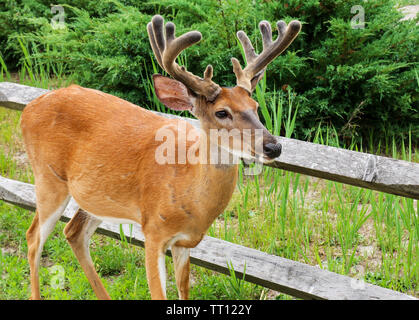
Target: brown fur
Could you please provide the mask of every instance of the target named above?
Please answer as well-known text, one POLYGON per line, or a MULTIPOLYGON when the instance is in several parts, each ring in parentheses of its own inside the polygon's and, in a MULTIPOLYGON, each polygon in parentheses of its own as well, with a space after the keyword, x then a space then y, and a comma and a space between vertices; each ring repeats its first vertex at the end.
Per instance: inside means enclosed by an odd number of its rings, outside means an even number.
MULTIPOLYGON (((261 25, 265 54, 256 56, 250 42, 242 31, 237 34, 244 45, 247 61, 254 61, 243 70, 236 59, 231 60, 239 83, 235 88, 222 88, 212 81, 213 70, 209 65, 204 73, 204 79, 193 75, 175 62, 177 55, 184 49, 200 40, 202 35, 195 31, 175 39, 174 24, 166 24, 166 36, 163 30, 163 17, 155 16, 147 26, 150 42, 160 66, 181 82, 157 75, 153 76, 156 94, 165 105, 176 110, 189 110, 200 120, 203 134, 183 120, 166 119, 112 95, 74 85, 45 94, 27 105, 22 114, 21 125, 25 147, 35 176, 37 204, 37 213, 27 233, 28 257, 31 273, 31 299, 40 299, 38 270, 40 254, 46 239, 62 213, 71 195, 84 211, 79 210, 65 228, 64 233, 98 298, 110 299, 94 268, 88 246, 89 239, 101 221, 109 217, 141 224, 145 236, 146 270, 152 299, 165 299, 163 254, 171 245, 178 290, 181 298, 187 299, 189 295, 189 248, 196 247, 214 220, 224 210, 232 196, 237 180, 237 165, 194 163, 158 164, 155 157, 156 150, 163 142, 156 140, 156 133, 164 126, 173 126, 175 136, 186 134, 177 125, 183 124, 187 134, 196 133, 196 141, 187 141, 185 149, 197 152, 212 143, 220 150, 226 147, 236 147, 231 142, 210 142, 210 129, 237 130, 242 143, 239 152, 244 151, 267 161, 280 155, 280 145, 258 119, 256 102, 250 97, 254 87, 263 75, 266 65, 288 46, 302 28, 299 22, 291 22, 286 32, 283 21, 278 23, 278 28, 284 31, 268 49, 270 27, 265 21, 261 25), (263 151, 258 150, 248 141, 245 149, 245 129, 250 129, 256 141, 256 129, 263 129, 263 151), (265 53, 273 50, 275 54, 265 53)), ((208 149, 207 159, 208 163, 210 158, 208 149)), ((181 147, 177 142, 176 150, 181 147)))
MULTIPOLYGON (((83 209, 99 218, 103 216, 130 220, 141 224, 146 238, 146 250, 150 289, 154 298, 164 298, 164 292, 159 288, 156 261, 156 253, 160 252, 175 235, 181 233, 189 236, 188 240, 180 239, 175 245, 181 247, 193 247, 198 244, 213 221, 226 207, 235 188, 237 176, 237 165, 218 167, 211 165, 187 164, 161 165, 155 163, 154 153, 160 142, 154 140, 155 132, 164 125, 175 124, 180 120, 167 119, 113 96, 94 90, 74 85, 48 93, 28 104, 22 115, 21 124, 25 145, 35 176, 38 212, 27 234, 28 242, 35 243, 32 254, 38 253, 40 220, 45 221, 69 193, 83 209)), ((241 112, 245 107, 256 110, 257 105, 241 88, 223 89, 218 102, 205 108, 214 108, 227 103, 235 112, 241 112)), ((87 256, 76 252, 81 245, 74 245, 73 234, 79 234, 83 227, 83 221, 75 216, 66 229, 66 234, 89 279, 94 276, 87 256)), ((36 264, 31 257, 32 299, 40 298, 36 264)), ((207 114, 208 119, 202 119, 204 128, 215 127, 213 115, 207 114)), ((108 297, 101 284, 95 291, 100 298, 108 297)), ((180 288, 180 292, 187 296, 187 288, 180 288)), ((195 129, 186 123, 188 132, 195 129)), ((184 278, 186 272, 178 271, 184 278)))

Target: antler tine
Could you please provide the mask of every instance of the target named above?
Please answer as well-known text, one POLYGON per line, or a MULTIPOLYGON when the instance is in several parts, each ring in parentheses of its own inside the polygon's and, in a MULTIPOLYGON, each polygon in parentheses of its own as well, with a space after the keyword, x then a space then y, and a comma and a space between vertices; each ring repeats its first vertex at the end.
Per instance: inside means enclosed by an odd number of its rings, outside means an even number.
POLYGON ((196 43, 200 41, 202 37, 200 32, 196 31, 190 31, 177 38, 173 38, 167 45, 167 50, 165 50, 164 55, 163 61, 166 71, 169 71, 174 64, 177 57, 182 51, 196 43))
POLYGON ((149 36, 149 40, 154 54, 160 66, 164 69, 161 56, 160 51, 157 45, 156 38, 155 40, 152 24, 150 21, 147 25, 147 31, 149 36))
POLYGON ((246 62, 248 63, 252 63, 255 58, 256 60, 257 55, 255 52, 255 50, 250 40, 247 35, 244 31, 238 31, 237 33, 237 37, 238 37, 241 43, 245 53, 246 62))
POLYGON ((237 78, 237 84, 250 92, 252 92, 258 81, 262 78, 267 65, 285 50, 293 41, 301 30, 301 22, 294 20, 287 25, 284 21, 277 21, 278 36, 276 40, 272 42, 272 32, 271 27, 268 21, 261 21, 259 24, 260 31, 262 36, 263 50, 261 54, 257 55, 248 37, 243 31, 239 31, 237 35, 244 49, 247 65, 243 70, 237 60, 237 59, 232 58, 233 66, 233 70, 237 78))
POLYGON ((272 42, 272 31, 271 26, 269 22, 265 20, 264 20, 259 23, 259 26, 262 37, 263 47, 264 50, 267 49, 272 42))
POLYGON ((154 16, 152 19, 152 25, 155 38, 160 52, 164 52, 165 48, 165 40, 163 30, 163 25, 164 21, 162 17, 160 16, 154 16))
MULTIPOLYGON (((269 44, 267 44, 267 48, 263 50, 263 51, 257 59, 254 64, 247 66, 245 70, 251 72, 255 74, 260 70, 267 66, 270 62, 283 52, 293 41, 301 30, 301 24, 299 21, 293 20, 287 27, 284 21, 279 21, 277 24, 279 35, 277 39, 269 44)), ((261 27, 261 31, 263 34, 262 28, 261 27)))
POLYGON ((147 26, 151 46, 159 64, 163 69, 175 79, 185 84, 190 89, 197 94, 205 96, 210 101, 214 100, 221 90, 221 88, 211 80, 213 73, 212 66, 207 66, 203 79, 187 71, 184 66, 179 66, 175 61, 180 53, 187 48, 200 41, 202 37, 201 33, 197 31, 191 31, 184 34, 177 38, 175 36, 175 25, 171 22, 166 23, 165 34, 163 30, 164 19, 157 14, 147 26))

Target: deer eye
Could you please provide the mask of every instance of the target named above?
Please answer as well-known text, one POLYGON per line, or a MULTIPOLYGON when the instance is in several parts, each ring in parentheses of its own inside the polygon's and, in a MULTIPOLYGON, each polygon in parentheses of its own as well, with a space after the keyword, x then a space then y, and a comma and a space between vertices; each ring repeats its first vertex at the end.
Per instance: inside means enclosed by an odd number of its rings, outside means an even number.
POLYGON ((220 119, 224 119, 230 116, 228 112, 225 110, 222 110, 215 112, 215 116, 220 119))

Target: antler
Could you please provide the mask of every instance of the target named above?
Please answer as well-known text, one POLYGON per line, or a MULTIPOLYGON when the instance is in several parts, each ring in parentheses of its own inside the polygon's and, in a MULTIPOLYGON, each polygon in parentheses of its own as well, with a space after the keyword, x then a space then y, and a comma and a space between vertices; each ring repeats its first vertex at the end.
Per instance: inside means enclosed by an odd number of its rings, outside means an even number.
POLYGON ((177 38, 175 36, 175 25, 171 22, 166 23, 165 28, 165 35, 163 29, 164 19, 159 15, 155 15, 147 26, 148 35, 155 56, 160 66, 170 75, 175 79, 183 83, 190 89, 197 94, 205 96, 210 101, 214 101, 221 90, 220 86, 215 83, 211 80, 213 75, 213 69, 211 65, 208 65, 204 73, 203 79, 187 71, 184 66, 179 66, 175 61, 178 55, 184 50, 190 46, 200 41, 202 37, 201 33, 197 31, 191 31, 177 38))
POLYGON ((261 54, 257 55, 246 33, 242 31, 237 32, 237 35, 244 49, 247 65, 244 70, 242 69, 239 62, 236 58, 232 58, 233 70, 237 79, 237 85, 242 87, 251 93, 255 88, 257 83, 263 76, 267 65, 285 50, 293 41, 297 36, 301 29, 301 22, 294 20, 287 25, 284 21, 277 21, 278 37, 275 41, 272 41, 272 32, 270 24, 268 21, 261 21, 259 24, 260 31, 262 35, 263 45, 263 50, 261 54))

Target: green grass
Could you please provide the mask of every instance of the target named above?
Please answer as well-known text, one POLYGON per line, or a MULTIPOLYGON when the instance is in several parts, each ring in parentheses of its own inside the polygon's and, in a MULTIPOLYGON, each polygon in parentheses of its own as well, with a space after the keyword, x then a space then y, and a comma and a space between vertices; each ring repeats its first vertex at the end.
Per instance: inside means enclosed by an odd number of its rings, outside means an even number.
MULTIPOLYGON (((238 186, 226 210, 216 220, 208 231, 208 235, 339 273, 351 276, 373 284, 410 294, 419 297, 419 215, 417 201, 409 199, 266 167, 259 176, 245 176, 241 165, 238 186)), ((125 241, 118 241, 96 234, 92 237, 91 250, 93 261, 112 299, 149 299, 144 264, 144 250, 130 245, 125 241)), ((27 299, 29 295, 29 269, 26 257, 25 231, 29 228, 33 213, 0 201, 0 299, 27 299)), ((59 222, 55 230, 46 243, 41 262, 40 278, 42 296, 47 299, 96 299, 89 284, 62 233, 64 223, 59 222), (56 275, 51 271, 53 266, 62 266, 64 270, 64 288, 55 288, 53 280, 56 275)), ((223 275, 192 265, 191 299, 292 299, 290 297, 244 281, 236 277, 230 265, 230 276, 223 275)), ((31 169, 25 160, 19 124, 20 112, 0 108, 0 174, 17 180, 34 183, 31 169)), ((318 125, 313 138, 314 142, 361 151, 389 155, 397 158, 415 162, 419 162, 419 153, 412 145, 411 137, 383 137, 377 145, 373 134, 368 142, 360 146, 353 141, 342 143, 333 127, 318 125)), ((260 112, 269 130, 274 133, 292 137, 298 106, 293 103, 292 92, 275 92, 269 100, 265 93, 266 83, 262 82, 255 94, 261 106, 260 112), (287 101, 288 110, 283 110, 284 101, 287 101)), ((34 64, 27 63, 18 76, 25 84, 52 88, 64 85, 69 79, 62 79, 59 73, 46 80, 39 70, 33 72, 34 64)), ((171 258, 166 258, 168 269, 167 298, 176 299, 177 295, 171 258)), ((14 80, 0 59, 0 80, 14 80)), ((150 86, 149 96, 156 109, 158 104, 150 86)))
MULTIPOLYGON (((92 238, 91 245, 91 253, 96 269, 112 299, 150 299, 146 278, 143 249, 95 233, 92 238)), ((29 268, 26 257, 27 247, 24 234, 32 222, 33 214, 23 209, 1 202, 0 207, 0 299, 28 299, 30 295, 29 268)), ((40 272, 41 294, 45 299, 96 299, 94 294, 77 260, 74 256, 63 235, 64 223, 59 222, 45 245, 42 256, 40 272), (65 279, 63 288, 54 288, 52 281, 55 274, 50 271, 53 266, 63 266, 65 279)), ((192 265, 192 278, 191 299, 257 299, 263 290, 261 287, 248 283, 198 267, 192 265)), ((169 299, 177 299, 177 292, 171 258, 166 257, 166 262, 168 274, 167 285, 167 294, 169 299)))

